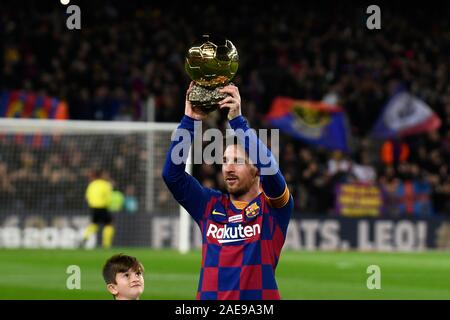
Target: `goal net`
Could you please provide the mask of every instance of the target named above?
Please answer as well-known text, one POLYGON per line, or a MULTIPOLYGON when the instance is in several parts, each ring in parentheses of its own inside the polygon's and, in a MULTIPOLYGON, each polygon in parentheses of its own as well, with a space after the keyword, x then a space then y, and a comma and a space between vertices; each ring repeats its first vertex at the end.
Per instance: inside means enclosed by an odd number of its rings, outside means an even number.
MULTIPOLYGON (((121 206, 113 214, 116 232, 112 246, 179 247, 180 242, 185 245, 180 249, 186 251, 189 247, 187 239, 180 239, 179 224, 181 213, 182 221, 186 219, 162 180, 161 173, 173 131, 178 124, 167 123, 33 120, 29 119, 0 119, 0 248, 77 248, 82 238, 83 232, 90 221, 90 212, 84 196, 93 170, 103 169, 108 172, 115 190, 122 196, 121 206)), ((101 228, 98 233, 89 240, 88 247, 100 245, 101 228)), ((183 230, 181 237, 190 237, 183 230)))

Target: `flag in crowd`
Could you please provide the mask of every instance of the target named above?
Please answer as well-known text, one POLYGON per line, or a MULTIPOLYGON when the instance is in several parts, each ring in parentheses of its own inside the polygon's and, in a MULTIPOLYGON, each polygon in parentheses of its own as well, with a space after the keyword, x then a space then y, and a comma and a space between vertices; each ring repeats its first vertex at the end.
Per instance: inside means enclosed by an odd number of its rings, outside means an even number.
POLYGON ((286 134, 310 144, 324 147, 331 150, 340 150, 344 152, 349 152, 349 140, 346 122, 345 115, 341 107, 321 101, 298 100, 287 97, 276 97, 273 101, 267 117, 272 126, 279 129, 286 134))
POLYGON ((11 118, 26 118, 49 119, 68 119, 68 108, 67 103, 54 97, 52 97, 23 90, 15 90, 13 91, 2 91, 0 94, 0 117, 11 118))
MULTIPOLYGON (((54 97, 21 90, 8 91, 4 91, 0 92, 0 118, 23 118, 46 119, 52 119, 63 120, 68 119, 68 108, 67 103, 54 97)), ((37 134, 0 134, 0 140, 13 139, 18 144, 24 144, 36 147, 44 147, 50 144, 51 136, 45 136, 35 133, 37 134)))
POLYGON ((440 127, 441 121, 437 114, 433 111, 429 105, 419 98, 404 90, 398 90, 389 100, 383 110, 373 129, 372 133, 373 137, 385 139, 402 137, 406 136, 434 130, 440 127))

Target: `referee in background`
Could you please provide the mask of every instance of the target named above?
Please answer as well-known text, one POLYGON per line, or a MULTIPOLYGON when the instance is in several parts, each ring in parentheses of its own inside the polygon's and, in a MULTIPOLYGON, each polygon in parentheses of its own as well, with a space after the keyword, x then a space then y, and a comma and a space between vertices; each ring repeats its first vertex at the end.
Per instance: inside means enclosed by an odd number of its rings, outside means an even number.
POLYGON ((113 186, 110 180, 108 172, 104 169, 94 170, 93 178, 87 187, 85 196, 91 212, 91 222, 85 230, 83 237, 82 246, 83 248, 92 235, 97 233, 100 224, 104 225, 102 233, 102 247, 106 249, 111 247, 115 231, 112 222, 113 222, 112 215, 109 211, 108 208, 111 202, 113 191, 113 186))

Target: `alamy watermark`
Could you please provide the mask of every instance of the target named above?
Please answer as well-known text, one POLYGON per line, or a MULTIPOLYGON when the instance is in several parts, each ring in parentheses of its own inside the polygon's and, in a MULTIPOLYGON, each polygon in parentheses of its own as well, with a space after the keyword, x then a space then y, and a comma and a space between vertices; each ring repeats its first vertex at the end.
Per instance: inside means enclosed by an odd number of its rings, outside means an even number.
POLYGON ((66 270, 66 274, 68 274, 69 275, 66 281, 66 288, 70 290, 72 290, 77 289, 77 290, 81 289, 81 270, 79 266, 77 265, 69 265, 66 270))
POLYGON ((367 278, 367 280, 366 285, 369 290, 377 289, 381 289, 381 270, 379 266, 377 265, 371 265, 367 267, 366 273, 371 275, 367 278))
POLYGON ((371 5, 367 7, 366 12, 366 13, 371 15, 366 19, 366 25, 369 30, 380 29, 381 29, 381 10, 379 6, 377 5, 371 5))
POLYGON ((219 129, 213 128, 202 131, 202 121, 194 121, 194 133, 192 137, 190 130, 180 128, 172 133, 171 141, 180 142, 172 150, 171 155, 171 159, 174 164, 188 163, 188 154, 192 144, 192 164, 223 164, 223 158, 225 146, 235 141, 246 148, 247 154, 251 163, 258 163, 261 175, 275 175, 278 171, 278 166, 277 162, 279 149, 279 129, 260 129, 256 132, 253 128, 248 130, 238 129, 234 130, 230 129, 225 129, 225 136, 219 129), (266 147, 270 141, 271 152, 266 147))
MULTIPOLYGON (((66 14, 69 15, 66 20, 66 27, 70 30, 80 30, 81 28, 81 10, 79 6, 77 5, 71 5, 66 8, 66 14)), ((60 0, 61 5, 68 5, 70 2, 70 0, 60 0)))
MULTIPOLYGON (((66 20, 66 27, 70 30, 81 30, 81 8, 77 5, 71 5, 67 7, 66 12, 69 16, 66 20)), ((366 9, 366 14, 370 14, 366 21, 366 27, 370 30, 378 29, 377 30, 381 29, 381 8, 377 5, 369 5, 366 9)), ((70 2, 70 0, 60 0, 60 3, 67 6, 70 2)))

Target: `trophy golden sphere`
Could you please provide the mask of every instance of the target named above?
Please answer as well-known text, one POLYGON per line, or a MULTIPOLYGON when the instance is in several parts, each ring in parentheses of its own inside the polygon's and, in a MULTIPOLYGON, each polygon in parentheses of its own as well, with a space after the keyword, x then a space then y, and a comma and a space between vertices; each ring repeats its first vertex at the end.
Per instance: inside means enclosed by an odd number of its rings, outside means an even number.
POLYGON ((216 109, 218 102, 228 95, 218 92, 220 88, 227 85, 233 78, 238 70, 239 60, 237 49, 230 40, 217 36, 203 35, 202 38, 189 48, 185 60, 185 69, 190 78, 195 82, 193 90, 188 97, 194 107, 200 107, 205 112, 210 112, 216 109))
POLYGON ((204 35, 201 40, 197 41, 194 45, 190 47, 186 55, 185 66, 186 71, 191 79, 199 85, 208 88, 213 88, 225 85, 230 82, 237 72, 239 62, 238 53, 232 42, 224 38, 218 37, 213 37, 209 35, 204 35))

